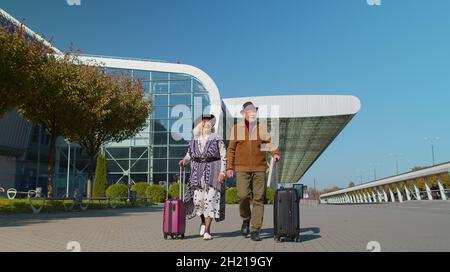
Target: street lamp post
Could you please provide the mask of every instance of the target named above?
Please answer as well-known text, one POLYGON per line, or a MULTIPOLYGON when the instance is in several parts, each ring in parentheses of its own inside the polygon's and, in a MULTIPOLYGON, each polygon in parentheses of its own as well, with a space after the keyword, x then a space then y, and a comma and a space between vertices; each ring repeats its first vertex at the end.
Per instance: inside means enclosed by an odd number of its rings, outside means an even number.
POLYGON ((361 185, 363 182, 363 173, 367 171, 366 169, 359 169, 360 183, 361 185))
POLYGON ((429 141, 431 143, 432 159, 433 166, 435 166, 435 157, 434 142, 441 139, 439 138, 441 137, 424 137, 425 142, 426 141, 429 141))
POLYGON ((374 168, 374 180, 377 180, 377 165, 381 165, 378 163, 371 163, 371 166, 375 167, 374 168))
POLYGON ((390 153, 390 157, 391 156, 395 158, 396 170, 396 174, 399 175, 399 163, 398 158, 404 154, 398 154, 390 153))

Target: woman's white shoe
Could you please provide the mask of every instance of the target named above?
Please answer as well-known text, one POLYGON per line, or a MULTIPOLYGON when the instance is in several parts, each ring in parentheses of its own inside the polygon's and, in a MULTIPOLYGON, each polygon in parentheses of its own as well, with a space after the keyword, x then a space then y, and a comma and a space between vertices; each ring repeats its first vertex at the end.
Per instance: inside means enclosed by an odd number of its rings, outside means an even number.
POLYGON ((212 240, 213 239, 211 235, 208 233, 204 233, 203 238, 203 240, 212 240))
POLYGON ((200 228, 200 236, 203 236, 205 234, 206 226, 202 224, 200 228))

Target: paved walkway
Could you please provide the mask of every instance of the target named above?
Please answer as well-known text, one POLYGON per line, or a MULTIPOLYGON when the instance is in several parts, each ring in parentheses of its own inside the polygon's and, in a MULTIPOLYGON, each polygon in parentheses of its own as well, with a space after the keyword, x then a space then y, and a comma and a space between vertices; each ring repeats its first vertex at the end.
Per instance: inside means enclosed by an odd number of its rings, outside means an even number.
POLYGON ((162 218, 161 205, 147 208, 32 215, 0 216, 0 251, 66 251, 68 241, 76 241, 80 243, 82 251, 223 251, 231 252, 314 251, 367 251, 367 244, 371 241, 377 241, 381 247, 381 251, 450 251, 450 202, 443 201, 437 202, 430 201, 387 204, 334 206, 326 205, 301 207, 301 243, 292 242, 276 243, 272 237, 272 206, 267 206, 262 234, 265 239, 259 243, 241 237, 238 230, 241 224, 237 205, 227 205, 227 221, 213 225, 214 240, 205 242, 196 235, 200 222, 196 219, 187 222, 186 240, 164 240, 161 231, 162 218))

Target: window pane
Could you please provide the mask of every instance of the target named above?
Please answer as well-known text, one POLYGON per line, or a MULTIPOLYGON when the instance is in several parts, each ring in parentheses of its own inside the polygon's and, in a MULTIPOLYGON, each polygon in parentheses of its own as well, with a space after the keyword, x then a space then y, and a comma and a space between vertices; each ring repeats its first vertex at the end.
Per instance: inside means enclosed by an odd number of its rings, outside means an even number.
MULTIPOLYGON (((198 95, 198 94, 194 96, 193 103, 193 108, 197 110, 195 111, 200 111, 196 109, 200 109, 204 110, 207 107, 211 105, 211 103, 210 99, 208 95, 198 95)), ((200 115, 200 113, 196 112, 194 112, 195 114, 200 115)))
POLYGON ((191 78, 192 77, 186 74, 171 73, 170 76, 170 80, 190 80, 191 78))
POLYGON ((149 81, 150 79, 150 72, 148 71, 137 70, 133 70, 133 79, 136 80, 140 80, 149 81))
POLYGON ((191 95, 177 95, 175 94, 170 96, 170 104, 171 106, 182 105, 191 105, 191 95))
POLYGON ((166 145, 167 143, 167 141, 168 133, 154 133, 154 145, 166 145))
POLYGON ((170 92, 173 93, 190 93, 191 91, 191 80, 171 80, 170 83, 170 92))
POLYGON ((155 120, 154 131, 157 132, 165 132, 169 131, 169 125, 168 120, 155 120))
POLYGON ((197 80, 195 78, 193 81, 193 92, 196 93, 203 93, 207 92, 203 85, 197 80))
POLYGON ((170 158, 177 158, 182 159, 186 155, 188 148, 188 146, 170 146, 169 150, 169 154, 170 158))
POLYGON ((148 170, 148 160, 145 160, 142 159, 138 160, 133 160, 131 163, 132 167, 131 168, 131 172, 147 172, 148 170))
POLYGON ((144 98, 148 98, 151 92, 151 85, 149 81, 143 81, 142 83, 142 87, 144 94, 144 98))
POLYGON ((169 144, 185 145, 189 143, 189 141, 185 139, 180 139, 182 140, 177 141, 171 138, 169 140, 169 144))
POLYGON ((169 162, 169 172, 172 172, 179 173, 180 168, 179 164, 178 164, 180 160, 178 159, 170 159, 169 162))
POLYGON ((153 157, 156 158, 167 158, 167 147, 154 147, 153 150, 153 157))
POLYGON ((108 183, 109 184, 114 184, 116 183, 122 178, 122 180, 122 181, 125 180, 126 177, 123 178, 122 177, 124 176, 121 174, 109 174, 107 175, 108 183))
POLYGON ((167 107, 155 107, 151 117, 154 119, 167 119, 168 117, 168 112, 169 108, 167 107))
POLYGON ((106 151, 107 157, 107 158, 111 158, 111 156, 116 159, 123 158, 128 158, 129 156, 129 148, 107 148, 107 153, 106 151))
POLYGON ((122 173, 124 169, 125 170, 129 169, 128 168, 128 161, 120 161, 108 160, 107 163, 107 169, 108 173, 122 173), (122 171, 122 167, 123 169, 122 171))
POLYGON ((154 106, 167 106, 168 104, 168 95, 155 95, 154 104, 154 106))
POLYGON ((167 160, 165 159, 154 159, 153 162, 153 172, 158 173, 163 173, 167 172, 167 160))
POLYGON ((168 81, 152 81, 151 84, 151 92, 154 93, 168 93, 168 81))
POLYGON ((132 140, 131 143, 132 146, 147 146, 151 143, 149 143, 149 139, 147 138, 136 138, 132 140))
POLYGON ((211 103, 209 95, 202 95, 202 106, 205 107, 209 105, 211 105, 211 103))
POLYGON ((159 80, 166 80, 170 79, 168 77, 169 73, 161 72, 152 72, 151 75, 151 79, 152 81, 159 80))
POLYGON ((131 158, 147 158, 148 154, 147 153, 148 149, 144 147, 139 147, 141 148, 132 148, 131 151, 131 158))
POLYGON ((143 182, 147 183, 147 175, 145 174, 133 174, 132 173, 131 178, 135 183, 139 183, 143 182))

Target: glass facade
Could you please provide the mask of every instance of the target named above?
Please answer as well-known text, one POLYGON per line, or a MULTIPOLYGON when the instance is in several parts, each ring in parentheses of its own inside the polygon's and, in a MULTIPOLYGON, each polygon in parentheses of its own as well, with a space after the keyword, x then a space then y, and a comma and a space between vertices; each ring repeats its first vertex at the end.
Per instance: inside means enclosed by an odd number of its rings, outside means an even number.
POLYGON ((108 167, 108 179, 110 184, 119 182, 128 183, 145 182, 152 183, 171 182, 177 180, 179 169, 178 163, 186 153, 190 135, 192 131, 192 120, 201 114, 203 110, 211 104, 208 93, 201 83, 195 78, 189 75, 183 74, 136 70, 114 69, 107 68, 110 74, 117 74, 126 75, 143 82, 144 96, 153 98, 153 111, 147 122, 147 126, 137 135, 133 138, 119 143, 112 143, 104 146, 108 167), (184 134, 179 134, 180 126, 184 134))

